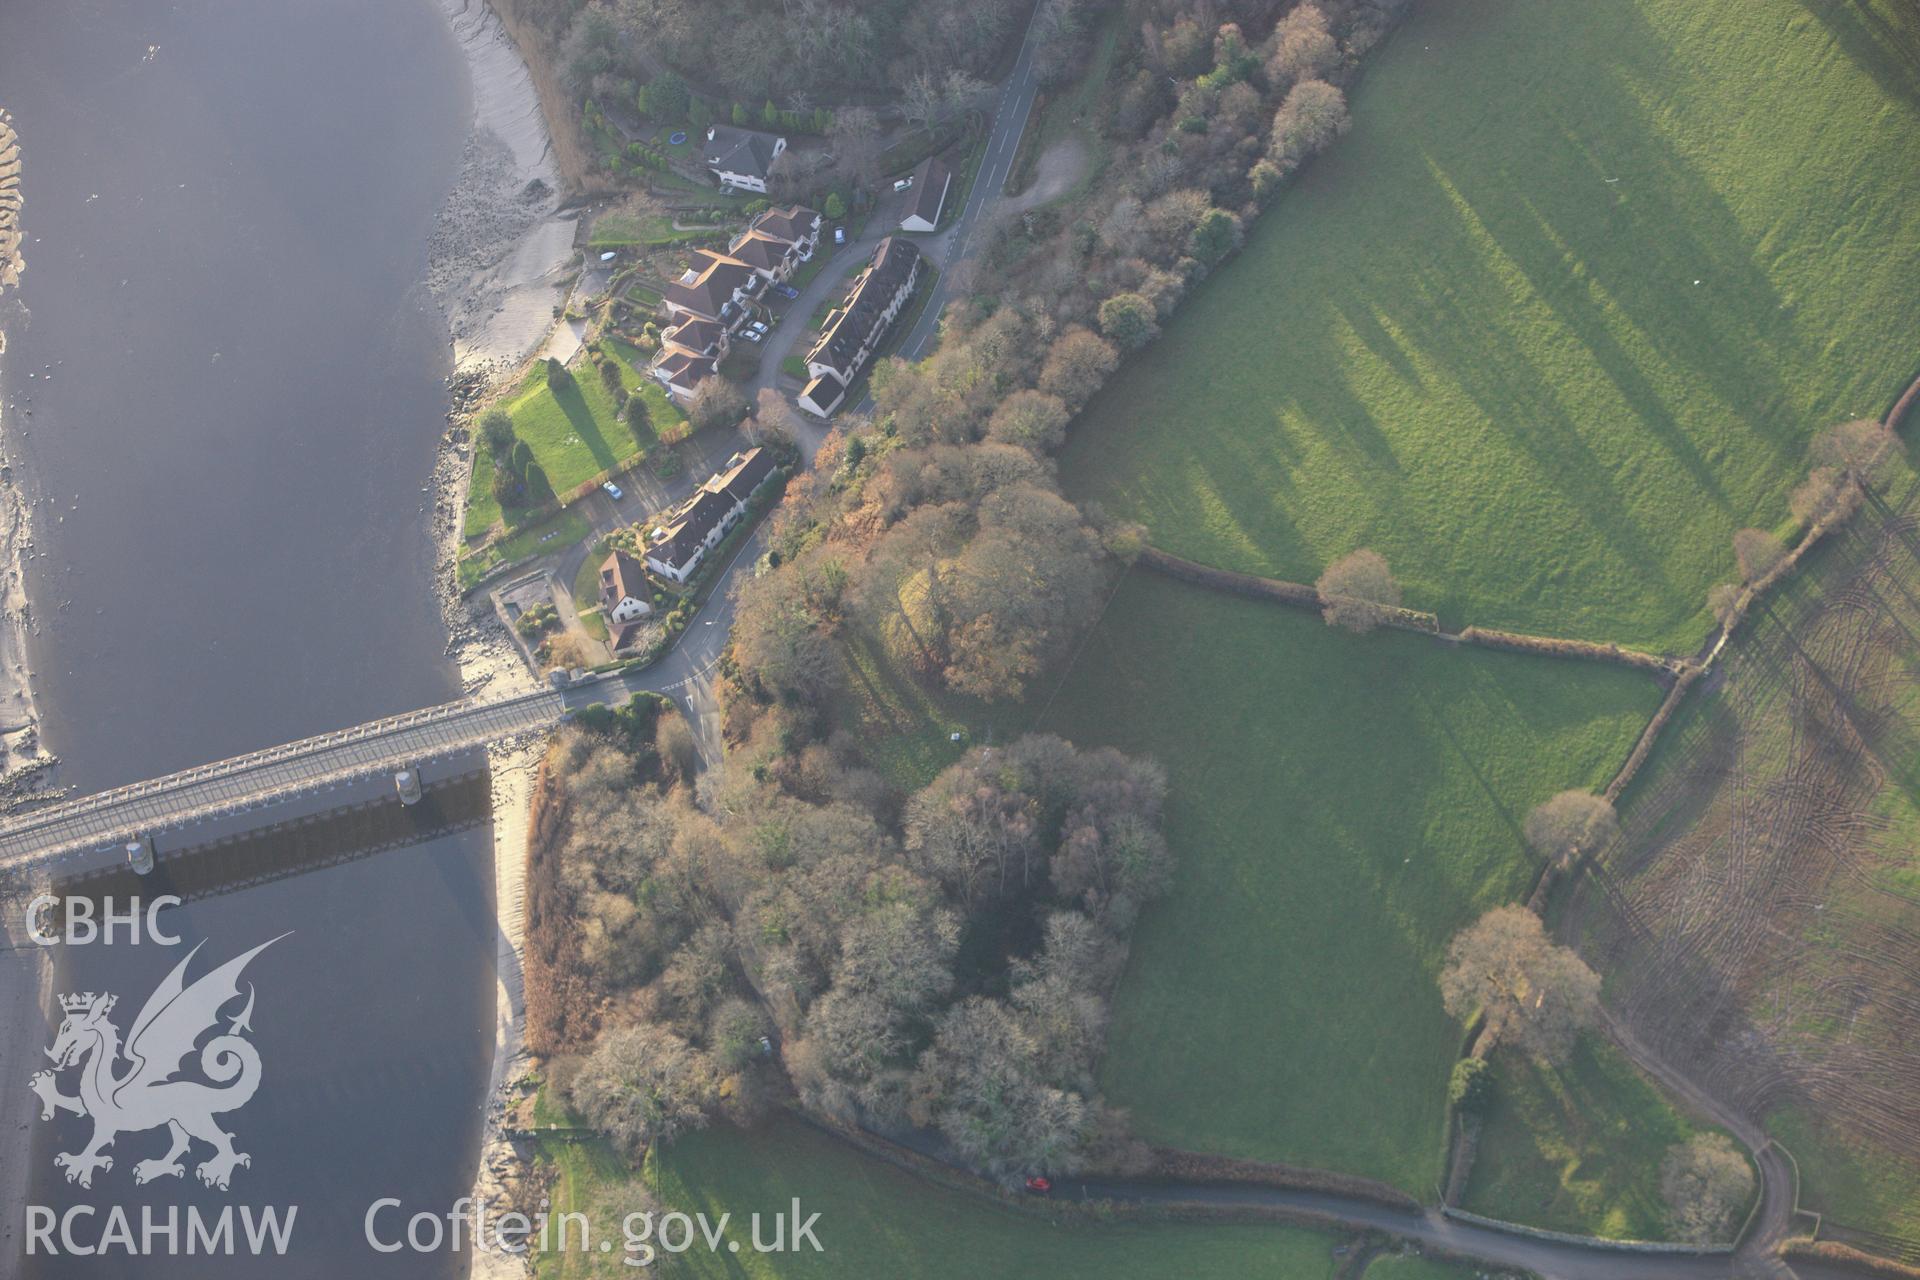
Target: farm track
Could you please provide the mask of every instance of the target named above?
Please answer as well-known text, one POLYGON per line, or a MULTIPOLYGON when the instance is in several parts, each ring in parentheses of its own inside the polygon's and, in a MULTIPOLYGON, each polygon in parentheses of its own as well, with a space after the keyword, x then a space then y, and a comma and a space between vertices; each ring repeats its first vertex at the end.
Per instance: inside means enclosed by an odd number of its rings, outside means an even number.
POLYGON ((1768 1197, 1756 1239, 1777 1242, 1791 1226, 1776 1183, 1789 1175, 1756 1121, 1777 1105, 1804 1102, 1850 1135, 1889 1151, 1920 1150, 1920 1111, 1911 1046, 1920 1041, 1920 905, 1887 878, 1904 854, 1893 825, 1872 806, 1892 786, 1920 800, 1912 770, 1920 759, 1920 734, 1903 713, 1920 691, 1920 676, 1908 665, 1920 647, 1920 557, 1914 548, 1916 481, 1875 521, 1870 507, 1837 537, 1817 580, 1797 582, 1762 606, 1765 623, 1727 662, 1684 730, 1665 745, 1673 755, 1662 775, 1634 798, 1622 838, 1575 893, 1561 926, 1610 977, 1621 1045, 1651 1073, 1739 1135, 1759 1154, 1768 1197))
MULTIPOLYGON (((1627 829, 1608 853, 1620 866, 1590 859, 1559 929, 1617 976, 1604 1031, 1631 1060, 1695 1110, 1736 1134, 1752 1152, 1760 1175, 1761 1207, 1737 1254, 1746 1275, 1792 1274, 1773 1253, 1794 1225, 1795 1173, 1757 1120, 1781 1101, 1807 1097, 1850 1130, 1899 1151, 1920 1150, 1920 1104, 1909 1046, 1920 1044, 1920 928, 1898 918, 1855 921, 1864 945, 1816 945, 1807 935, 1838 887, 1865 903, 1916 904, 1874 873, 1892 864, 1875 846, 1893 832, 1867 805, 1891 779, 1919 801, 1920 732, 1900 718, 1902 676, 1920 702, 1920 664, 1910 671, 1899 660, 1920 652, 1920 522, 1912 515, 1920 485, 1916 479, 1892 511, 1870 492, 1865 515, 1815 526, 1782 563, 1745 593, 1733 621, 1713 633, 1690 660, 1504 633, 1495 646, 1655 669, 1678 682, 1606 792, 1615 801, 1633 783, 1690 686, 1713 669, 1751 609, 1783 625, 1766 641, 1750 642, 1705 682, 1734 712, 1710 711, 1682 753, 1689 758, 1638 796, 1627 829), (1845 576, 1809 601, 1773 604, 1773 594, 1798 584, 1801 559, 1826 540, 1841 541, 1845 576), (1846 1040, 1823 1055, 1797 1028, 1826 1025, 1846 1013, 1846 1040), (1784 751, 1726 722, 1744 715, 1748 723, 1786 722, 1784 751), (1863 1043, 1855 1034, 1866 1007, 1880 1014, 1863 1043), (1690 822, 1710 830, 1703 842, 1684 839, 1690 822), (1669 846, 1653 833, 1679 827, 1683 837, 1669 846), (1732 791, 1737 802, 1717 807, 1714 792, 1732 791)), ((1148 546, 1141 566, 1201 586, 1297 608, 1318 608, 1315 588, 1199 564, 1148 546)), ((1475 628, 1445 634, 1431 615, 1403 609, 1387 625, 1472 643, 1475 628)), ((1920 1243, 1860 1231, 1858 1241, 1891 1256, 1920 1255, 1920 1243)), ((1894 433, 1920 396, 1916 377, 1883 420, 1894 433)), ((1528 904, 1541 912, 1553 881, 1549 869, 1528 904)))

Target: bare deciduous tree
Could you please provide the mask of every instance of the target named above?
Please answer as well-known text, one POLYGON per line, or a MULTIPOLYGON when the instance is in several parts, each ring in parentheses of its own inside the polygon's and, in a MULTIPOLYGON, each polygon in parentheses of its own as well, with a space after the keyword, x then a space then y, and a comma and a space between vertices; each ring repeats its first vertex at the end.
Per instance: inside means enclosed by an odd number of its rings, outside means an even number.
POLYGON ((1769 532, 1755 528, 1746 528, 1736 532, 1733 538, 1733 546, 1739 571, 1744 582, 1751 585, 1761 579, 1778 565, 1785 555, 1785 549, 1779 538, 1769 532))
POLYGON ((1322 80, 1303 80, 1292 88, 1275 116, 1268 157, 1284 172, 1290 172, 1306 159, 1320 151, 1348 129, 1350 121, 1344 96, 1338 88, 1322 80))
POLYGON ((758 444, 791 444, 795 442, 799 425, 798 415, 784 394, 771 387, 764 387, 756 395, 752 414, 746 425, 751 438, 758 444))
POLYGON ((1754 1186, 1753 1172, 1746 1158, 1725 1134, 1702 1133, 1669 1149, 1661 1168, 1661 1190, 1674 1232, 1683 1241, 1699 1246, 1726 1240, 1738 1212, 1750 1201, 1754 1186))
POLYGON ((748 407, 745 396, 733 382, 718 376, 710 376, 700 383, 688 405, 688 421, 697 429, 736 425, 744 416, 748 407))
POLYGON ((1021 390, 1004 400, 988 420, 986 434, 989 440, 1020 446, 1038 453, 1049 454, 1063 442, 1069 414, 1063 401, 1057 396, 1034 390, 1021 390))
POLYGON ((1370 549, 1363 548, 1343 556, 1324 571, 1316 583, 1324 619, 1330 625, 1341 626, 1358 633, 1365 633, 1384 623, 1401 605, 1401 589, 1392 576, 1384 557, 1370 549))
POLYGON ((1087 329, 1076 326, 1064 331, 1050 349, 1039 378, 1039 390, 1057 396, 1071 408, 1083 405, 1118 366, 1118 355, 1112 345, 1087 329))
POLYGON ((1304 80, 1323 78, 1339 64, 1339 49, 1330 32, 1324 14, 1314 3, 1297 5, 1277 26, 1272 39, 1272 50, 1265 64, 1265 71, 1270 85, 1277 91, 1304 80))
POLYGON ((878 176, 880 129, 877 114, 867 107, 848 107, 836 112, 829 139, 835 161, 854 185, 870 185, 878 176))
POLYGON ((820 698, 835 688, 842 674, 842 662, 832 642, 844 577, 835 560, 820 556, 777 573, 743 578, 736 588, 736 607, 732 638, 737 662, 775 690, 786 689, 810 698, 820 698))
POLYGON ((1718 624, 1724 628, 1730 625, 1736 617, 1740 600, 1743 594, 1743 588, 1734 584, 1719 584, 1710 589, 1707 598, 1708 606, 1718 624))
POLYGON ((1453 939, 1439 983, 1446 1011, 1463 1022, 1481 1011, 1486 1019, 1485 1033, 1497 1043, 1510 1042, 1543 1062, 1564 1061, 1578 1034, 1598 1017, 1600 979, 1573 951, 1550 942, 1538 917, 1521 905, 1494 908, 1453 939))
POLYGON ((1840 469, 1863 487, 1870 482, 1875 472, 1891 458, 1897 447, 1897 439, 1884 423, 1874 419, 1857 419, 1827 427, 1817 436, 1814 445, 1815 455, 1821 462, 1840 469))
POLYGON ((718 1079, 708 1058, 679 1036, 646 1022, 608 1031, 582 1065, 570 1088, 573 1103, 592 1124, 633 1155, 654 1143, 667 1143, 686 1129, 704 1127, 709 1109, 718 1102, 718 1079))
POLYGON ((1805 526, 1811 527, 1823 521, 1845 516, 1857 506, 1860 491, 1838 468, 1830 466, 1816 467, 1791 493, 1789 503, 1792 515, 1805 526))
POLYGON ((974 996, 943 1015, 934 1043, 921 1057, 914 1083, 917 1118, 935 1124, 969 1163, 991 1175, 1013 1182, 1026 1174, 1071 1172, 1079 1166, 1081 1147, 1091 1127, 1091 1114, 1083 1096, 1048 1084, 1042 1076, 1040 1044, 1012 1010, 1000 1002, 974 996))
POLYGON ((1534 808, 1525 820, 1523 831, 1528 844, 1556 867, 1568 867, 1581 853, 1590 853, 1606 844, 1618 833, 1618 821, 1614 806, 1604 798, 1584 790, 1570 789, 1559 793, 1534 808))

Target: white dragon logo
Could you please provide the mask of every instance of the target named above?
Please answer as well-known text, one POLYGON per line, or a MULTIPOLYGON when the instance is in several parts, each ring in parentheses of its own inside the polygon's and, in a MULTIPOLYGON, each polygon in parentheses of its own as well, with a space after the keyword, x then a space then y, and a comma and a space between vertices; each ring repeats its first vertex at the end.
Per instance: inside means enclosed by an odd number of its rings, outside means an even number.
POLYGON ((250 1166, 250 1156, 233 1149, 232 1136, 215 1123, 214 1115, 239 1109, 255 1095, 262 1069, 257 1049, 240 1034, 249 1030, 255 995, 249 983, 245 1008, 232 1019, 227 1032, 213 1037, 198 1051, 200 1070, 220 1087, 174 1077, 203 1034, 218 1025, 221 1007, 239 996, 238 978, 245 966, 277 937, 245 953, 187 986, 183 978, 199 943, 156 988, 133 1023, 123 1051, 118 1030, 108 1018, 118 997, 90 992, 60 997, 65 1016, 53 1045, 45 1051, 56 1067, 35 1073, 29 1085, 42 1101, 44 1121, 62 1110, 94 1120, 93 1136, 81 1151, 54 1156, 68 1181, 90 1188, 95 1170, 111 1171, 113 1160, 103 1153, 120 1133, 168 1127, 172 1145, 163 1157, 138 1161, 134 1170, 136 1184, 185 1173, 181 1161, 195 1138, 214 1147, 214 1155, 195 1169, 201 1182, 226 1191, 235 1166, 250 1166), (57 1074, 82 1063, 77 1097, 58 1092, 57 1074), (118 1076, 113 1070, 123 1056, 130 1066, 118 1076))

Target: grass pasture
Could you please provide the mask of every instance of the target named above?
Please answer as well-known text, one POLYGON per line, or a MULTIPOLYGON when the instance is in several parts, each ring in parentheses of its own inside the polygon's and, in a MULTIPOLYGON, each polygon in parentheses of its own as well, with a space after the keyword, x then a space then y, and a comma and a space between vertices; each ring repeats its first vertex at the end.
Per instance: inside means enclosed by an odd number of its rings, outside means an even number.
POLYGON ((1478 1280, 1488 1274, 1484 1268, 1462 1263, 1444 1262, 1410 1254, 1387 1254, 1372 1260, 1364 1274, 1364 1280, 1478 1280))
MULTIPOLYGON (((750 1134, 722 1127, 687 1136, 649 1161, 646 1174, 663 1206, 716 1219, 730 1212, 729 1237, 741 1242, 740 1252, 715 1255, 700 1248, 680 1256, 673 1274, 739 1280, 806 1280, 811 1277, 887 1277, 899 1280, 945 1280, 989 1276, 1023 1280, 1140 1280, 1169 1275, 1269 1277, 1273 1280, 1333 1280, 1333 1237, 1288 1227, 1133 1224, 1061 1225, 941 1188, 855 1151, 791 1119, 778 1119, 750 1134), (804 1216, 817 1212, 821 1253, 757 1254, 751 1250, 750 1215, 786 1211, 797 1196, 804 1216)), ((600 1143, 550 1147, 562 1175, 554 1194, 554 1211, 586 1211, 593 1222, 617 1224, 638 1206, 634 1174, 600 1143)), ((614 1254, 543 1256, 535 1268, 541 1280, 633 1275, 614 1254)))
POLYGON ((1252 230, 1246 248, 1081 415, 1061 467, 1070 491, 1147 524, 1159 546, 1203 562, 1309 582, 1328 561, 1361 544, 1384 552, 1416 605, 1462 621, 1655 647, 1691 648, 1706 630, 1705 590, 1733 572, 1729 536, 1739 526, 1779 524, 1811 433, 1831 420, 1882 411, 1916 368, 1910 302, 1920 289, 1920 14, 1897 0, 1755 0, 1728 6, 1681 0, 1463 0, 1419 7, 1372 60, 1353 97, 1353 131, 1311 165, 1252 230))
POLYGON ((1458 649, 1399 633, 1361 638, 1334 632, 1311 616, 1135 572, 1121 588, 1040 725, 1085 746, 1108 745, 1158 758, 1170 773, 1168 832, 1179 860, 1172 897, 1145 912, 1116 1001, 1102 1086, 1147 1138, 1178 1147, 1326 1167, 1374 1177, 1430 1198, 1440 1170, 1445 1081, 1461 1035, 1442 1009, 1433 979, 1450 935, 1485 909, 1523 894, 1533 875, 1518 829, 1529 807, 1561 788, 1604 784, 1660 700, 1653 681, 1617 668, 1458 649))
POLYGON ((1802 1176, 1801 1205, 1823 1216, 1824 1236, 1846 1240, 1861 1231, 1894 1241, 1891 1249, 1885 1240, 1859 1239, 1861 1247, 1910 1258, 1920 1257, 1920 1167, 1882 1150, 1875 1150, 1822 1124, 1817 1117, 1800 1108, 1788 1107, 1771 1114, 1765 1123, 1770 1134, 1793 1154, 1802 1176))
MULTIPOLYGON (((572 385, 557 390, 549 385, 546 362, 536 362, 504 406, 514 420, 516 435, 527 443, 557 496, 564 500, 574 488, 642 452, 642 445, 619 416, 596 367, 583 356, 570 366, 572 385)), ((517 521, 519 513, 504 513, 491 492, 493 460, 476 437, 473 478, 464 521, 464 534, 470 538, 482 535, 506 515, 510 524, 517 521)), ((618 358, 624 387, 647 402, 654 426, 684 420, 684 415, 666 396, 657 383, 636 369, 637 352, 621 343, 608 342, 609 358, 618 358)))
POLYGON ((1477 1158, 1461 1204, 1469 1211, 1542 1228, 1616 1239, 1663 1240, 1671 1237, 1659 1188, 1660 1165, 1670 1146, 1688 1139, 1698 1130, 1666 1100, 1661 1091, 1603 1038, 1584 1036, 1567 1063, 1547 1069, 1515 1053, 1495 1055, 1496 1101, 1485 1122, 1477 1158))

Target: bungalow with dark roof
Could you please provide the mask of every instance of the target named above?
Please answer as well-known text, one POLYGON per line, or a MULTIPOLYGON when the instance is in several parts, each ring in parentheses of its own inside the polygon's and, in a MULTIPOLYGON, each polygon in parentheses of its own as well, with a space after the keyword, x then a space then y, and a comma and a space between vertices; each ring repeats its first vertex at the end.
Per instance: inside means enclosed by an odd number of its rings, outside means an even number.
POLYGON ((786 150, 787 142, 784 137, 715 123, 708 129, 703 154, 704 163, 723 185, 764 194, 767 190, 767 180, 774 161, 786 150))
POLYGON ((937 230, 952 179, 952 173, 946 164, 934 156, 928 156, 913 174, 911 193, 906 211, 900 224, 902 231, 930 233, 937 230))
POLYGON ((764 286, 763 278, 746 262, 708 250, 694 252, 692 262, 677 279, 669 283, 663 293, 663 300, 670 315, 677 318, 689 316, 714 322, 732 329, 743 316, 742 304, 756 296, 764 286))
POLYGON ((674 582, 685 583, 709 552, 720 543, 744 514, 752 498, 771 477, 777 464, 764 448, 756 448, 732 456, 726 469, 713 475, 687 499, 658 520, 646 548, 646 566, 674 582))
POLYGON ((798 406, 817 417, 824 419, 829 418, 840 406, 846 397, 847 387, 832 374, 823 374, 812 377, 797 397, 798 406))
POLYGON ((644 568, 640 560, 617 548, 603 563, 599 572, 599 597, 603 615, 607 623, 610 647, 616 652, 630 645, 643 628, 646 618, 652 613, 651 590, 646 584, 644 568))
POLYGON ((881 241, 871 262, 857 278, 843 306, 829 315, 818 342, 806 357, 810 381, 797 400, 801 408, 822 418, 829 416, 865 365, 909 298, 918 280, 922 258, 915 244, 892 235, 881 241))

